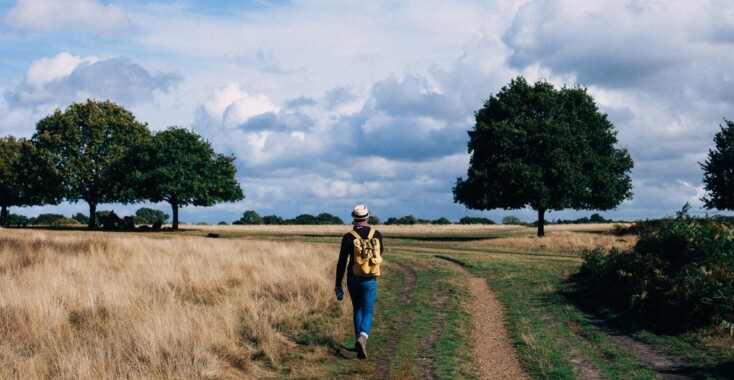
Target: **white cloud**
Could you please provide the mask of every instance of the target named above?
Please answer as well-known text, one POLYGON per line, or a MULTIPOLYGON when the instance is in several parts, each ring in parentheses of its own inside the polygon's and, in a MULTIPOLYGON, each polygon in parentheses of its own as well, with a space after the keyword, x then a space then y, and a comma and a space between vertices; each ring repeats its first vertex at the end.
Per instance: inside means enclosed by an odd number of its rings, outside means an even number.
POLYGON ((94 57, 75 56, 66 51, 51 58, 41 58, 30 65, 24 80, 14 90, 6 91, 5 96, 9 103, 14 107, 64 106, 76 101, 83 101, 89 98, 114 101, 126 106, 152 100, 156 91, 168 91, 182 79, 178 75, 169 73, 151 73, 139 65, 122 58, 101 59, 94 57))
POLYGON ((229 128, 237 127, 244 123, 254 116, 278 111, 278 107, 276 106, 263 94, 251 95, 245 91, 241 90, 239 84, 232 82, 218 89, 203 103, 203 108, 210 119, 220 121, 224 127, 229 128))
POLYGON ((130 19, 124 9, 115 5, 105 5, 95 0, 18 0, 17 4, 6 15, 5 22, 8 27, 19 30, 54 30, 63 29, 86 32, 118 33, 129 29, 131 25, 130 19))
POLYGON ((29 68, 26 74, 26 83, 31 87, 38 90, 52 81, 57 80, 70 75, 81 63, 94 63, 98 61, 98 58, 92 56, 88 57, 75 56, 67 52, 62 52, 54 57, 48 58, 42 58, 34 62, 29 68))

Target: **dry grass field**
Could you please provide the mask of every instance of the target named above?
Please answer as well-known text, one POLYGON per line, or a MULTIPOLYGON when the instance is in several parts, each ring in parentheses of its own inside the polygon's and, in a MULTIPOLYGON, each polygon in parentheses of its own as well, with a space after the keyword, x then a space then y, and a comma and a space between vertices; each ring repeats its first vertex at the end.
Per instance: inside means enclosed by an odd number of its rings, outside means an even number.
POLYGON ((509 249, 532 252, 571 253, 578 254, 585 250, 592 250, 598 248, 609 250, 613 248, 622 249, 630 249, 636 242, 636 236, 630 235, 621 237, 608 233, 610 229, 609 225, 588 224, 590 225, 554 225, 546 227, 546 236, 538 239, 534 228, 521 232, 516 230, 514 234, 506 237, 481 241, 468 244, 471 248, 480 248, 509 249))
MULTIPOLYGON (((67 379, 132 378, 252 378, 266 377, 293 361, 326 354, 298 349, 297 341, 305 326, 318 325, 324 340, 341 332, 338 327, 323 322, 347 317, 346 304, 333 302, 333 253, 312 244, 249 240, 206 239, 197 237, 91 232, 8 230, 0 229, 0 356, 0 378, 63 378, 67 379)), ((299 367, 300 375, 309 376, 309 365, 299 367)))

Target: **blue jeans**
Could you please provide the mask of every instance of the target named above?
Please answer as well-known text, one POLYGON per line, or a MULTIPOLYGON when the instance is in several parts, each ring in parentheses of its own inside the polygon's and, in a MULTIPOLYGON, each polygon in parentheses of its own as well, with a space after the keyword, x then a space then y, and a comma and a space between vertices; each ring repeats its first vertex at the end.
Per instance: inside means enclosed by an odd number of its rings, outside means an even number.
POLYGON ((352 302, 353 310, 353 318, 355 334, 356 339, 362 333, 369 335, 371 326, 375 303, 377 295, 377 279, 373 277, 367 278, 368 277, 347 276, 347 285, 352 302))

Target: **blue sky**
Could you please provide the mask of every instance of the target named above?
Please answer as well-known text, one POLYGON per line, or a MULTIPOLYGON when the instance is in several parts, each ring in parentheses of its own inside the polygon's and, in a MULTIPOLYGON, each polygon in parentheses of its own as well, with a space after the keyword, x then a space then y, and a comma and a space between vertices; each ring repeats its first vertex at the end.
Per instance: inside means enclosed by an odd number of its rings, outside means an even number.
MULTIPOLYGON (((457 177, 465 177, 469 161, 466 132, 473 127, 473 114, 487 98, 520 74, 532 81, 543 79, 558 85, 584 85, 618 130, 619 146, 628 148, 636 164, 632 173, 634 198, 612 211, 600 212, 607 218, 630 220, 671 216, 688 201, 694 214, 702 214, 702 163, 724 118, 734 120, 734 3, 727 1, 617 1, 593 2, 580 0, 494 1, 330 1, 79 0, 21 0, 0 2, 0 135, 32 136, 36 122, 57 108, 90 98, 113 101, 127 108, 154 131, 175 125, 192 129, 209 140, 218 152, 234 154, 245 201, 182 210, 181 220, 191 222, 235 221, 245 210, 291 218, 303 213, 327 212, 348 220, 352 206, 365 202, 382 220, 411 214, 420 218, 483 216, 498 220, 510 214, 531 222, 536 216, 532 210, 475 211, 454 203, 451 191, 457 177)), ((88 212, 86 203, 10 209, 21 214, 88 212)), ((596 211, 567 211, 547 213, 548 220, 578 218, 596 211)), ((127 216, 144 205, 101 205, 127 216)), ((171 213, 166 203, 151 206, 171 213)))

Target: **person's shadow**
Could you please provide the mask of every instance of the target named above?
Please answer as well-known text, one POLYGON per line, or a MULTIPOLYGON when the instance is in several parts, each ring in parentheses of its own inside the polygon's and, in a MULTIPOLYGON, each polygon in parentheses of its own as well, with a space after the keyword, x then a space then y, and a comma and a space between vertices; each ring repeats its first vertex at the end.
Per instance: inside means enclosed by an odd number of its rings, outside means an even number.
POLYGON ((335 351, 335 356, 345 359, 351 360, 356 359, 356 353, 357 351, 355 347, 348 347, 342 344, 339 345, 335 347, 333 347, 335 351), (354 354, 349 354, 346 352, 350 352, 354 354))

